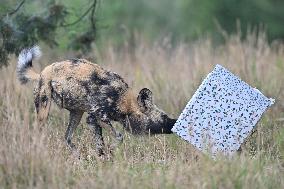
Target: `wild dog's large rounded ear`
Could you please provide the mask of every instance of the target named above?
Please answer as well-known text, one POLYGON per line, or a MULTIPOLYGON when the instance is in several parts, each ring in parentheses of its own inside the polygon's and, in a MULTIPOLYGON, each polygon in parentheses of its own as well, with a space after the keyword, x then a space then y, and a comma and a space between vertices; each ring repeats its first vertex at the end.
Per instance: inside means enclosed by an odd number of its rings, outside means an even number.
POLYGON ((138 97, 137 98, 138 104, 142 112, 144 112, 152 109, 154 105, 153 104, 153 100, 152 93, 149 89, 145 88, 143 88, 139 93, 138 97))

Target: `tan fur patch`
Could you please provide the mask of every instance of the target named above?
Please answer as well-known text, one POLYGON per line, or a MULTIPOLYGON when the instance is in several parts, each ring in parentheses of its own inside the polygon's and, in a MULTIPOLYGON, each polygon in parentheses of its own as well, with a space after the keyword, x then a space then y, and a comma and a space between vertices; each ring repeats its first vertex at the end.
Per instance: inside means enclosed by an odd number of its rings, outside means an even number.
POLYGON ((53 74, 52 73, 52 65, 48 65, 50 66, 45 67, 43 71, 42 69, 41 75, 42 79, 47 80, 47 81, 52 79, 53 74))
POLYGON ((87 80, 94 72, 97 73, 98 77, 103 78, 105 77, 105 70, 96 64, 94 64, 86 60, 82 59, 81 61, 85 62, 83 63, 79 63, 76 65, 70 61, 66 61, 58 62, 52 64, 46 67, 42 72, 42 76, 47 79, 50 78, 54 79, 59 78, 57 79, 63 78, 72 77, 76 79, 83 80, 87 80))
POLYGON ((27 70, 26 73, 27 78, 28 78, 33 81, 36 80, 38 80, 40 75, 37 73, 31 68, 27 70))
POLYGON ((134 113, 135 114, 141 114, 137 101, 137 97, 134 95, 132 90, 130 89, 128 89, 120 99, 118 105, 120 111, 126 114, 134 113))

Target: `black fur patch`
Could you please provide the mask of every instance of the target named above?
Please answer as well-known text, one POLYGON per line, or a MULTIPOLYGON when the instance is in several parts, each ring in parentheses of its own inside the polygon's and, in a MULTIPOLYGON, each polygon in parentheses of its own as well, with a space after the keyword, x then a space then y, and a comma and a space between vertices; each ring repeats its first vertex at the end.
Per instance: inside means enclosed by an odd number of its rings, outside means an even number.
POLYGON ((41 100, 40 97, 40 92, 43 84, 43 80, 41 77, 39 80, 37 90, 36 88, 37 92, 35 94, 34 102, 36 109, 37 113, 38 113, 41 100))
POLYGON ((90 85, 88 81, 78 81, 80 80, 76 81, 81 84, 81 87, 82 85, 88 94, 92 94, 93 91, 91 90, 89 85, 90 85))
POLYGON ((42 78, 40 78, 39 81, 38 85, 39 87, 39 92, 41 88, 44 83, 42 78))
POLYGON ((110 97, 116 104, 120 96, 119 92, 113 87, 109 87, 107 88, 106 89, 105 96, 108 97, 110 97))
POLYGON ((48 99, 49 98, 45 95, 41 97, 41 103, 46 106, 48 99))
POLYGON ((37 94, 34 99, 34 102, 37 114, 39 111, 39 107, 40 101, 39 94, 37 94))
POLYGON ((70 61, 74 64, 76 64, 81 63, 81 59, 75 58, 70 59, 68 60, 70 61))
POLYGON ((97 76, 99 75, 95 72, 91 75, 91 80, 97 85, 109 85, 110 84, 110 80, 106 79, 108 78, 102 78, 97 76))
POLYGON ((119 75, 113 72, 107 72, 106 75, 107 75, 107 79, 110 80, 118 80, 123 81, 123 78, 119 75))
POLYGON ((94 114, 89 114, 89 115, 86 119, 86 123, 89 124, 96 124, 97 123, 96 118, 94 114))
POLYGON ((69 81, 74 77, 67 77, 66 80, 69 81))

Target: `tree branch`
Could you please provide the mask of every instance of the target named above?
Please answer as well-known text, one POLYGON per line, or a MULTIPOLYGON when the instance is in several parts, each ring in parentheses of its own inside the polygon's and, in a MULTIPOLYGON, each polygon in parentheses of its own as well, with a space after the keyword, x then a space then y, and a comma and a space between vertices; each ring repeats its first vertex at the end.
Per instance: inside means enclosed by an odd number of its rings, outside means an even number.
POLYGON ((10 16, 14 14, 22 7, 25 2, 25 0, 22 0, 15 9, 5 14, 1 15, 0 20, 1 20, 6 16, 10 16))
POLYGON ((90 11, 94 12, 95 8, 96 8, 97 0, 94 0, 93 5, 92 3, 91 7, 89 7, 85 13, 83 13, 81 17, 80 17, 75 21, 71 23, 66 24, 62 24, 61 27, 68 27, 76 24, 82 20, 90 11))
POLYGON ((7 14, 10 16, 14 14, 22 7, 25 2, 25 0, 22 0, 22 3, 21 1, 17 7, 15 7, 17 8, 7 14))
POLYGON ((97 2, 97 0, 94 0, 93 8, 91 14, 90 20, 91 20, 92 27, 95 31, 96 30, 96 26, 95 22, 96 22, 95 14, 97 2))

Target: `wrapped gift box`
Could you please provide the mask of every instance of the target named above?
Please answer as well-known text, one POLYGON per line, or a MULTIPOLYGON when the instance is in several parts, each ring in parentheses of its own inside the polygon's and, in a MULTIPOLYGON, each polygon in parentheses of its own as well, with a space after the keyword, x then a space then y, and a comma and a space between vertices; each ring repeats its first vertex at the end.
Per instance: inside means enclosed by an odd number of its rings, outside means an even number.
POLYGON ((220 65, 217 65, 214 69, 204 80, 184 109, 173 128, 172 131, 193 145, 198 149, 215 157, 218 154, 231 155, 238 150, 245 139, 251 132, 265 110, 274 103, 274 100, 266 97, 256 89, 251 87, 220 65))

